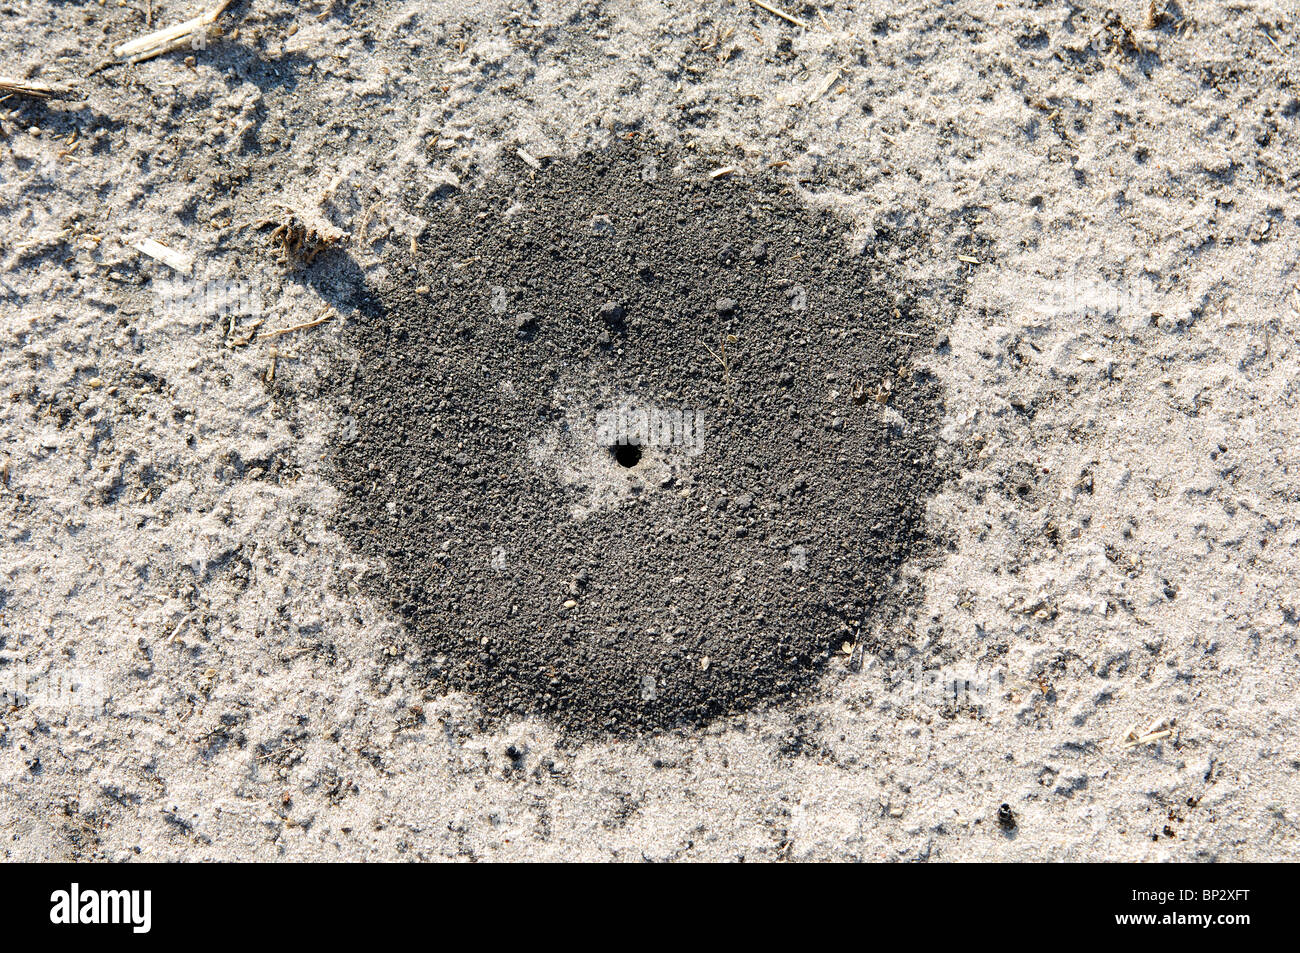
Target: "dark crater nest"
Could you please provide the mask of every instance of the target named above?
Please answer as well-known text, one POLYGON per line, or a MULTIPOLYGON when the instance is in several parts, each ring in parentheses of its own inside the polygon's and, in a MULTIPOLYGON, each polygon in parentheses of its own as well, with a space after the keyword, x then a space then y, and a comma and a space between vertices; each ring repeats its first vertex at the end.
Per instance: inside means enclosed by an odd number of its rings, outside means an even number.
POLYGON ((402 619, 439 687, 476 695, 487 718, 540 713, 582 737, 691 726, 805 692, 844 644, 866 639, 899 610, 896 577, 902 564, 931 552, 923 509, 941 480, 935 461, 940 388, 913 360, 935 340, 934 321, 897 276, 901 240, 881 232, 859 249, 849 245, 847 223, 803 204, 786 184, 734 174, 715 177, 672 149, 623 144, 604 152, 532 166, 512 158, 483 187, 439 195, 417 210, 430 221, 415 254, 399 262, 350 333, 357 363, 349 369, 334 467, 343 494, 338 528, 357 550, 387 567, 370 584, 402 619))

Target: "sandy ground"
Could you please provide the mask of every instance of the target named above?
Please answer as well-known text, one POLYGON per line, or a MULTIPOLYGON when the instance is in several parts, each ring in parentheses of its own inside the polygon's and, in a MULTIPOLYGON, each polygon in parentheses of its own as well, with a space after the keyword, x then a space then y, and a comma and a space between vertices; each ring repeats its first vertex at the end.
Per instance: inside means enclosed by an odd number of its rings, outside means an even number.
POLYGON ((744 2, 236 2, 217 22, 224 34, 139 65, 110 65, 114 45, 201 11, 179 0, 11 4, 0 43, 0 73, 69 88, 72 98, 0 102, 0 827, 9 859, 1262 860, 1297 858, 1297 470, 1300 297, 1300 23, 1291 2, 1160 3, 1154 27, 1142 2, 843 2, 789 8, 805 30, 744 2), (744 173, 786 175, 808 202, 847 215, 863 238, 886 226, 922 237, 897 264, 935 302, 968 285, 927 365, 945 386, 943 449, 959 473, 929 504, 929 523, 948 545, 907 577, 918 609, 890 635, 892 658, 845 655, 806 699, 680 732, 577 745, 540 719, 480 730, 473 697, 433 692, 401 628, 361 581, 368 567, 329 529, 338 501, 324 462, 341 421, 325 372, 345 337, 355 282, 385 278, 394 256, 425 228, 410 203, 500 172, 505 149, 540 157, 574 155, 628 135, 653 136, 744 173), (343 265, 286 271, 262 220, 286 216, 342 231, 343 265), (189 279, 134 247, 147 237, 193 258, 189 279), (248 342, 248 328, 288 328, 325 315, 333 320, 293 334, 248 342))

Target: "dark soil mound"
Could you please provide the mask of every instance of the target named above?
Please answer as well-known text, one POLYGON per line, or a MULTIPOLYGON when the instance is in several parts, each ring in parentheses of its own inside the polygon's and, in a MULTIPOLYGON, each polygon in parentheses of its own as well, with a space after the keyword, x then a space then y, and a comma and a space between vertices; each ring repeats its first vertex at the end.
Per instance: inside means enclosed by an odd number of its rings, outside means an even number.
POLYGON ((889 235, 854 255, 844 242, 845 223, 806 207, 778 183, 674 170, 680 155, 627 145, 536 170, 520 161, 482 189, 440 197, 417 253, 377 295, 382 305, 353 332, 360 363, 351 382, 351 426, 338 443, 336 465, 344 495, 341 530, 362 553, 383 558, 389 573, 377 586, 405 620, 441 683, 479 696, 488 715, 544 713, 580 735, 696 724, 804 690, 844 642, 856 640, 890 604, 895 571, 930 545, 923 526, 924 501, 939 483, 933 456, 939 404, 936 384, 912 367, 913 352, 933 340, 933 327, 894 277, 889 235))

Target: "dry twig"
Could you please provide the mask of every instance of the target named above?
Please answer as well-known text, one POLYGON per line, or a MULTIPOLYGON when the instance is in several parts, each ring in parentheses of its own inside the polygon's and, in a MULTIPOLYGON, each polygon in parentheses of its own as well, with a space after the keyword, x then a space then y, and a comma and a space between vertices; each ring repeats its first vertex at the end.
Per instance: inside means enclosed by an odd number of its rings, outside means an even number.
POLYGON ((68 90, 43 83, 27 81, 9 78, 0 78, 0 94, 11 95, 21 95, 44 99, 64 99, 71 98, 71 94, 68 90))
POLYGON ((755 5, 768 12, 788 22, 805 30, 809 30, 809 25, 803 21, 783 11, 760 0, 751 0, 755 5))
POLYGON ((200 15, 176 25, 159 30, 118 46, 112 51, 116 57, 129 59, 132 64, 148 60, 168 52, 190 46, 196 37, 206 37, 208 29, 234 0, 222 0, 217 5, 200 15))
POLYGON ((282 328, 258 334, 255 340, 263 340, 284 335, 318 326, 333 319, 336 315, 332 312, 324 315, 314 320, 289 327, 282 328))

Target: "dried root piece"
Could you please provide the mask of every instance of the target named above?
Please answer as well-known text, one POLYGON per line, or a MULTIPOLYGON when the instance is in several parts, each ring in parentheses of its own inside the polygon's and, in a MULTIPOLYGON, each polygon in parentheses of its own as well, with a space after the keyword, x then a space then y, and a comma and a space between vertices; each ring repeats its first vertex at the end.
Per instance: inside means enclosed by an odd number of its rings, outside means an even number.
POLYGON ((316 216, 309 215, 281 205, 282 215, 262 219, 255 224, 257 228, 274 227, 269 239, 279 253, 282 264, 287 267, 298 265, 310 265, 319 254, 346 238, 345 233, 316 216))
POLYGON ((1134 31, 1114 9, 1107 11, 1102 27, 1104 33, 1107 50, 1121 56, 1140 54, 1143 50, 1134 31))

